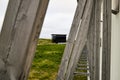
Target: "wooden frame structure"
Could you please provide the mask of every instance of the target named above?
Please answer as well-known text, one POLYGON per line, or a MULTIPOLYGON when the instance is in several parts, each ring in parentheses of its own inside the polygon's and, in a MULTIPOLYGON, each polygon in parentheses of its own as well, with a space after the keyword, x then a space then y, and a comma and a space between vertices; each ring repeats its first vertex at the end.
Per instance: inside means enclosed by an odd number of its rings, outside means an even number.
MULTIPOLYGON (((50 0, 10 0, 9 3, 3 26, 2 31, 0 35, 0 80, 26 80, 28 76, 29 71, 32 61, 36 47, 36 46, 40 31, 41 31, 42 25, 45 15, 49 1, 50 0)), ((87 46, 88 54, 88 58, 90 75, 89 75, 91 80, 99 80, 100 74, 99 75, 100 68, 99 70, 100 62, 99 64, 100 56, 100 34, 101 10, 101 6, 102 0, 76 0, 78 1, 78 3, 75 15, 72 26, 70 32, 68 40, 64 53, 60 67, 57 78, 57 80, 71 80, 74 78, 74 74, 77 64, 85 46, 87 46)), ((104 0, 103 2, 104 6, 103 15, 104 13, 103 19, 104 17, 103 24, 103 47, 102 45, 103 50, 102 55, 103 55, 102 64, 102 80, 110 80, 110 65, 111 45, 111 0, 104 0)))
MULTIPOLYGON (((72 25, 72 27, 70 33, 70 34, 74 34, 74 37, 69 36, 68 42, 66 47, 65 50, 61 64, 58 74, 57 80, 72 80, 74 75, 75 69, 77 65, 77 63, 81 55, 83 49, 86 43, 87 47, 89 56, 90 78, 92 80, 99 80, 100 78, 100 49, 101 43, 100 34, 101 24, 100 26, 101 18, 101 8, 102 0, 90 0, 85 2, 87 3, 85 5, 84 2, 81 1, 83 0, 79 0, 78 3, 78 7, 81 6, 82 6, 81 12, 83 13, 81 19, 79 17, 80 13, 78 14, 79 8, 77 8, 75 17, 73 23, 74 24, 80 24, 78 25, 72 25), (87 13, 87 9, 90 8, 88 9, 92 11, 89 11, 87 13), (90 1, 89 8, 88 5, 89 1, 90 1), (79 18, 76 18, 76 14, 78 17, 79 18), (91 17, 88 17, 88 13, 89 15, 91 17), (90 5, 93 5, 91 8, 90 5), (79 22, 77 21, 75 20, 79 20, 79 22), (84 3, 82 4, 80 3, 84 3), (86 15, 86 19, 85 17, 86 15), (84 21, 85 19, 85 23, 84 21), (83 9, 85 10, 82 10, 83 9), (77 29, 74 29, 75 28, 77 29), (76 32, 78 33, 75 33, 76 32)), ((111 34, 111 1, 105 0, 104 1, 104 18, 103 23, 104 21, 103 29, 104 33, 103 31, 103 50, 102 55, 103 53, 102 66, 102 80, 110 80, 110 58, 111 36, 110 38, 111 34)))

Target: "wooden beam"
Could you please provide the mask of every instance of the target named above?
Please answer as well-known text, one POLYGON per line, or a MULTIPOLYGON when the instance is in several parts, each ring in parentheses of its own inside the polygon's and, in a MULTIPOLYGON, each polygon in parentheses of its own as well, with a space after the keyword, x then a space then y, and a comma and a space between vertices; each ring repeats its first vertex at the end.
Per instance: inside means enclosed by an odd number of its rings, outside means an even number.
POLYGON ((81 76, 81 75, 84 76, 89 76, 91 74, 89 73, 85 72, 87 73, 83 72, 74 72, 74 75, 81 76))
POLYGON ((104 0, 104 3, 103 10, 104 8, 103 12, 103 16, 104 14, 103 19, 103 45, 102 48, 103 46, 102 59, 102 80, 110 80, 110 67, 111 53, 111 0, 104 0))
POLYGON ((100 18, 101 12, 101 0, 94 0, 94 4, 92 13, 90 23, 89 31, 88 35, 87 44, 89 55, 89 59, 90 69, 91 77, 90 75, 91 80, 99 80, 99 62, 100 48, 100 20, 101 16, 100 18))
POLYGON ((41 2, 40 2, 36 16, 36 18, 34 22, 34 26, 33 24, 34 27, 31 34, 29 42, 28 49, 27 53, 28 53, 26 58, 26 62, 24 68, 24 72, 23 72, 21 80, 27 80, 28 74, 30 70, 32 61, 34 57, 34 52, 35 54, 36 47, 38 40, 42 27, 44 19, 46 12, 48 6, 49 0, 41 0, 41 2))
POLYGON ((78 30, 80 26, 79 27, 81 19, 83 12, 84 7, 86 2, 86 0, 80 0, 78 4, 74 18, 70 32, 66 47, 65 48, 65 49, 62 59, 60 67, 57 78, 57 80, 63 80, 65 77, 66 72, 68 65, 71 55, 71 54, 74 44, 78 30))
POLYGON ((82 51, 86 43, 87 36, 89 25, 91 14, 92 10, 93 0, 88 0, 90 1, 87 1, 85 8, 84 14, 83 15, 82 20, 79 31, 78 30, 78 34, 76 40, 75 45, 72 52, 71 58, 69 62, 68 70, 67 71, 65 80, 72 80, 73 78, 73 74, 75 70, 75 68, 77 65, 77 63, 80 57, 82 51))
POLYGON ((94 65, 95 67, 94 62, 94 36, 95 30, 94 32, 95 25, 94 21, 95 23, 94 19, 95 21, 95 5, 93 5, 93 7, 90 21, 88 33, 87 38, 87 42, 88 56, 89 66, 90 64, 89 68, 90 66, 90 72, 91 76, 90 74, 90 79, 93 80, 94 76, 94 65))
POLYGON ((1 70, 0 77, 1 75, 0 80, 26 80, 28 75, 28 74, 31 64, 35 50, 36 44, 37 44, 37 40, 39 36, 38 36, 40 32, 44 18, 48 4, 49 0, 10 0, 7 11, 5 19, 3 26, 3 28, 0 37, 0 63, 3 63, 1 64, 0 65, 1 66, 0 69, 1 70))
POLYGON ((15 28, 12 26, 14 26, 16 19, 16 14, 18 14, 18 10, 20 6, 21 1, 19 0, 13 0, 9 1, 9 2, 5 18, 2 29, 0 36, 0 71, 1 71, 0 75, 0 79, 3 80, 3 79, 6 80, 11 80, 8 78, 10 78, 8 73, 4 73, 7 72, 7 68, 5 67, 7 63, 7 56, 10 50, 10 47, 13 39, 12 38, 12 37, 14 33, 11 31, 15 28))
POLYGON ((89 47, 88 54, 89 55, 88 58, 89 63, 90 67, 89 65, 90 68, 90 71, 91 75, 90 76, 91 80, 93 80, 94 74, 94 66, 95 68, 94 62, 94 25, 93 24, 90 26, 91 28, 88 30, 92 33, 89 33, 89 37, 90 37, 87 41, 87 46, 89 47), (92 27, 92 26, 93 26, 93 27, 92 27))
POLYGON ((100 74, 99 70, 100 72, 100 66, 99 68, 100 64, 100 30, 101 24, 100 26, 101 16, 101 6, 102 0, 95 0, 95 21, 94 19, 95 23, 95 26, 94 31, 95 29, 94 33, 95 31, 94 36, 94 62, 95 66, 94 69, 95 67, 94 72, 94 80, 99 80, 99 74, 100 76, 99 72, 100 74))

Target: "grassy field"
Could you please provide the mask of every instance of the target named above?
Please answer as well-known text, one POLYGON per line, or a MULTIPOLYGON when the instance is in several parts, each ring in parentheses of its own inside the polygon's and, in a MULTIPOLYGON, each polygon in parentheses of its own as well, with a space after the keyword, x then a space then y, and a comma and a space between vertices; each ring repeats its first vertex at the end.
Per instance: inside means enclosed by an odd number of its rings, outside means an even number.
MULTIPOLYGON (((58 72, 59 67, 63 53, 65 46, 65 44, 56 44, 51 42, 51 40, 47 39, 40 39, 38 42, 37 48, 36 50, 35 57, 33 61, 31 70, 29 75, 29 79, 27 80, 55 80, 56 78, 56 76, 58 72)), ((87 80, 87 78, 83 76, 76 76, 75 75, 74 80, 87 80)))
POLYGON ((39 41, 37 47, 37 48, 34 60, 33 61, 31 70, 29 75, 29 79, 27 80, 55 80, 56 78, 56 77, 60 63, 62 56, 64 50, 65 44, 57 44, 51 43, 51 40, 48 40, 42 39, 40 40, 39 41))

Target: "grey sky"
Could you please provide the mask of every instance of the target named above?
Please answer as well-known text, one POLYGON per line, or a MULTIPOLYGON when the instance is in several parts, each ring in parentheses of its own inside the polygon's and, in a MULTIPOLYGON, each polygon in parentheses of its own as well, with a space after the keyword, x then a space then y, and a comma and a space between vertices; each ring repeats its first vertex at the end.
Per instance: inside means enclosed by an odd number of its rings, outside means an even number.
MULTIPOLYGON (((60 34, 68 34, 71 26, 74 15, 75 9, 76 9, 77 1, 78 0, 50 0, 49 6, 47 12, 43 26, 42 31, 40 37, 43 38, 51 38, 51 34, 57 33, 60 34)), ((5 11, 7 4, 8 0, 0 0, 0 30, 2 25, 2 24, 5 12, 5 11)))
POLYGON ((6 10, 8 2, 8 0, 0 0, 0 30, 1 32, 1 27, 3 23, 4 17, 6 10))
POLYGON ((40 37, 45 38, 51 38, 51 35, 49 35, 55 33, 62 34, 68 34, 71 26, 75 11, 77 3, 77 0, 50 0, 50 1, 47 13, 45 19, 43 26, 43 27, 40 37))

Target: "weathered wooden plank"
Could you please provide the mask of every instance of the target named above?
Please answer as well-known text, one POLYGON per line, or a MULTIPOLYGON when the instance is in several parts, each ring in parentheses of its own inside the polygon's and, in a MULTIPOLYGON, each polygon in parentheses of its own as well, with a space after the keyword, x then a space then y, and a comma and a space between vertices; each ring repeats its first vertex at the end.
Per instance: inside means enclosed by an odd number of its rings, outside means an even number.
POLYGON ((91 14, 93 2, 93 0, 88 0, 90 1, 87 1, 85 8, 85 9, 82 20, 79 31, 78 30, 78 34, 76 40, 75 45, 73 49, 71 57, 68 68, 66 75, 66 79, 64 80, 72 80, 74 71, 75 71, 75 67, 77 66, 77 61, 78 63, 79 58, 84 47, 86 42, 87 36, 89 25, 91 14))
POLYGON ((84 68, 81 67, 76 69, 80 70, 89 70, 89 68, 85 68, 84 68))
POLYGON ((16 19, 16 15, 18 12, 19 7, 21 2, 20 0, 11 0, 8 5, 7 11, 5 17, 5 18, 2 29, 0 36, 0 73, 1 71, 0 76, 0 80, 9 80, 9 76, 8 78, 9 74, 5 72, 7 71, 6 67, 7 59, 6 59, 10 49, 10 44, 11 46, 13 33, 12 30, 14 29, 13 25, 14 26, 16 19), (13 7, 14 4, 15 7, 13 7))
POLYGON ((87 45, 89 52, 88 50, 89 54, 89 59, 90 69, 91 77, 90 75, 91 80, 99 80, 99 55, 100 49, 99 51, 100 47, 100 16, 101 10, 100 12, 101 6, 101 0, 94 0, 94 4, 93 11, 91 17, 92 15, 91 19, 89 31, 88 36, 87 45))
POLYGON ((9 7, 8 5, 7 15, 6 14, 5 22, 3 26, 3 29, 1 33, 0 39, 0 44, 3 44, 1 45, 0 46, 0 56, 5 56, 4 59, 1 60, 5 61, 3 63, 5 66, 6 67, 3 69, 0 66, 0 70, 3 70, 0 74, 1 74, 4 76, 0 79, 3 80, 25 80, 27 79, 28 71, 29 67, 30 69, 31 62, 34 54, 35 48, 36 42, 37 44, 38 35, 40 31, 42 24, 42 23, 44 19, 45 12, 47 8, 47 5, 49 0, 17 0, 19 3, 17 8, 17 6, 15 7, 16 13, 12 12, 11 9, 14 8, 14 1, 16 2, 16 0, 11 0, 10 0, 9 7), (9 26, 10 25, 5 23, 9 23, 10 19, 8 18, 10 18, 14 21, 10 23, 11 26, 10 27, 12 29, 9 29, 9 26), (7 36, 5 31, 9 32, 9 34, 7 36), (15 16, 13 17, 8 17, 10 16, 15 16), (8 13, 9 11, 11 14, 8 13), (4 48, 1 47, 5 46, 4 47, 4 48), (8 43, 10 44, 5 44, 8 43), (8 36, 9 38, 7 38, 8 36), (25 70, 26 68, 27 70, 25 70), (12 8, 9 8, 10 7, 12 8), (10 34, 10 37, 9 36, 10 34), (6 40, 7 39, 9 40, 6 40), (3 41, 4 40, 6 41, 3 41), (7 55, 4 55, 5 54, 7 55), (30 63, 27 63, 28 62, 30 63))
POLYGON ((46 12, 48 6, 49 0, 41 0, 41 2, 39 4, 38 10, 35 21, 34 22, 34 26, 33 24, 34 28, 33 27, 32 31, 29 42, 28 49, 27 53, 28 53, 26 58, 26 62, 24 68, 24 72, 23 72, 21 80, 27 80, 28 74, 30 70, 31 64, 34 57, 34 53, 36 49, 36 45, 41 31, 42 27, 42 26, 46 12))
POLYGON ((95 24, 94 26, 94 21, 95 15, 94 17, 95 13, 94 15, 94 8, 96 7, 93 7, 92 16, 91 14, 91 19, 89 27, 88 37, 87 41, 87 45, 89 52, 88 50, 89 54, 88 52, 89 56, 89 60, 90 70, 91 76, 90 74, 90 79, 93 80, 94 74, 94 28, 95 24))
POLYGON ((78 75, 81 76, 79 75, 85 76, 89 76, 91 74, 89 73, 85 72, 87 73, 83 72, 74 72, 74 75, 78 75))
POLYGON ((88 59, 89 63, 90 67, 89 65, 90 68, 90 70, 91 76, 90 74, 90 79, 93 80, 94 76, 94 65, 95 67, 94 62, 94 39, 95 29, 94 31, 95 27, 95 0, 94 3, 91 16, 89 27, 87 39, 87 45, 88 53, 88 57, 89 61, 88 59))
MULTIPOLYGON (((88 32, 88 33, 86 46, 87 46, 88 53, 88 57, 89 69, 90 74, 91 72, 91 65, 92 67, 91 62, 91 53, 90 40, 90 32, 89 34, 90 30, 90 26, 88 32)), ((92 16, 91 15, 91 17, 92 17, 92 16)), ((91 21, 90 20, 90 22, 91 22, 91 21)), ((91 76, 90 75, 90 77, 91 77, 91 76)))
POLYGON ((66 47, 64 52, 60 67, 57 78, 57 80, 63 80, 65 76, 68 65, 70 58, 71 54, 74 44, 78 29, 80 26, 79 27, 81 19, 83 12, 84 7, 86 2, 86 0, 80 0, 78 4, 74 18, 70 32, 66 47))
POLYGON ((103 15, 103 44, 102 49, 103 47, 102 58, 102 80, 110 80, 110 62, 111 58, 110 60, 111 54, 111 0, 104 0, 103 13, 104 17, 103 15))
POLYGON ((88 64, 78 64, 78 67, 89 66, 88 64))
POLYGON ((95 66, 94 71, 94 80, 99 80, 99 73, 100 67, 99 69, 100 63, 99 64, 100 60, 100 27, 101 13, 101 6, 102 0, 95 0, 95 21, 94 19, 95 23, 95 26, 94 31, 95 29, 94 33, 95 31, 94 36, 94 58, 95 58, 94 62, 95 66))

